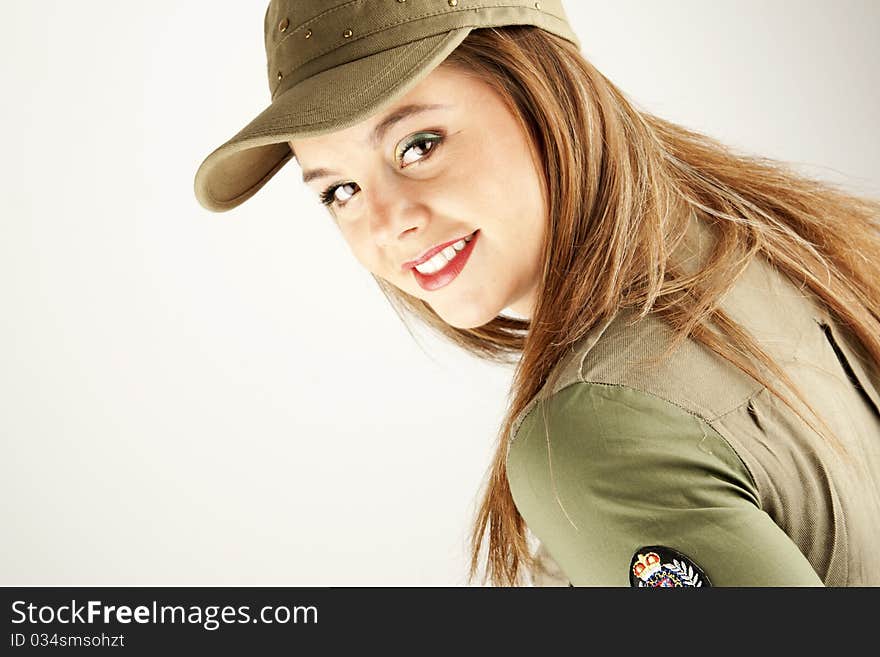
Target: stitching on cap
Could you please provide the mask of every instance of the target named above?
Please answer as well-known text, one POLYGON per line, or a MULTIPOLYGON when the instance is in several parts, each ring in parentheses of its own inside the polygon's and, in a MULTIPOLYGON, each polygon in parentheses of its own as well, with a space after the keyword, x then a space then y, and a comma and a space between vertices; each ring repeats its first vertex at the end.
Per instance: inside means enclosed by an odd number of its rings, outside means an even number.
MULTIPOLYGON (((379 71, 355 93, 346 98, 362 98, 378 84, 383 81, 401 65, 405 62, 406 50, 400 56, 379 71)), ((306 118, 316 115, 325 109, 321 106, 316 106, 311 109, 294 115, 286 114, 279 117, 265 128, 265 134, 270 134, 275 131, 275 127, 283 127, 291 117, 306 118)), ((424 57, 420 58, 411 69, 421 65, 429 57, 433 55, 440 46, 440 43, 429 50, 424 57)), ((333 118, 315 122, 297 124, 301 126, 311 126, 337 120, 333 118)), ((405 44, 408 51, 414 47, 414 43, 405 44)))
MULTIPOLYGON (((362 35, 367 36, 391 27, 427 17, 445 14, 450 14, 465 11, 477 11, 481 9, 509 7, 510 8, 523 8, 538 12, 543 15, 547 15, 562 21, 562 18, 548 11, 523 4, 501 3, 477 7, 458 7, 409 16, 405 19, 386 24, 369 33, 362 35)), ((281 39, 272 49, 273 56, 278 48, 291 37, 305 27, 314 23, 324 17, 335 12, 360 3, 366 0, 353 0, 351 2, 326 10, 299 25, 281 39)))
POLYGON ((324 11, 320 13, 303 23, 299 25, 283 37, 274 47, 271 54, 273 54, 281 44, 305 27, 317 21, 323 17, 353 5, 358 4, 364 0, 352 0, 352 1, 324 11))
MULTIPOLYGON (((401 64, 405 61, 403 55, 380 71, 371 79, 370 84, 363 85, 352 97, 361 98, 377 84, 382 81, 401 64)), ((280 116, 274 121, 263 129, 251 135, 252 137, 268 135, 276 132, 278 127, 284 127, 289 118, 308 116, 323 109, 319 107, 307 113, 287 114, 280 116)), ((434 55, 441 46, 445 44, 445 39, 430 50, 411 67, 409 71, 421 66, 423 62, 434 55)), ((338 117, 314 122, 298 124, 298 127, 309 127, 336 121, 338 117)), ((404 44, 410 48, 414 47, 414 43, 404 44)))
MULTIPOLYGON (((442 14, 446 12, 436 12, 413 17, 380 27, 371 32, 359 34, 354 40, 348 40, 347 43, 353 43, 396 26, 401 25, 428 17, 442 14)), ((309 63, 338 48, 338 43, 322 50, 315 54, 310 58, 305 60, 296 68, 288 72, 288 75, 309 63)))
MULTIPOLYGON (((507 3, 499 3, 494 5, 466 8, 468 7, 456 8, 451 11, 445 10, 428 12, 417 15, 412 15, 400 20, 380 26, 372 31, 360 34, 353 40, 346 41, 346 43, 352 43, 394 27, 426 18, 466 11, 475 11, 479 9, 500 8, 508 7, 513 8, 523 8, 555 19, 559 21, 564 22, 560 17, 545 11, 522 5, 514 5, 507 3)), ((303 66, 331 51, 339 48, 339 43, 322 50, 305 60, 294 69, 286 72, 288 76, 303 66)), ((277 50, 286 40, 300 29, 299 27, 279 42, 273 49, 271 56, 274 57, 277 50)), ((319 17, 315 17, 303 26, 312 22, 319 17)), ((329 13, 334 10, 329 10, 323 14, 329 13)), ((348 3, 345 7, 356 3, 348 3)))
MULTIPOLYGON (((353 43, 359 40, 373 35, 394 27, 419 20, 436 16, 464 11, 475 11, 475 8, 463 8, 450 11, 436 11, 424 13, 419 15, 409 16, 404 19, 382 25, 372 31, 364 33, 360 33, 355 39, 346 41, 343 43, 353 43)), ((537 10, 532 7, 526 7, 519 5, 498 4, 489 6, 480 7, 480 9, 505 7, 514 7, 527 9, 561 20, 560 18, 542 10, 537 10)), ((339 47, 338 43, 322 50, 303 62, 300 67, 327 53, 332 51, 339 47)), ((286 39, 277 44, 272 54, 274 57, 275 51, 286 39)))

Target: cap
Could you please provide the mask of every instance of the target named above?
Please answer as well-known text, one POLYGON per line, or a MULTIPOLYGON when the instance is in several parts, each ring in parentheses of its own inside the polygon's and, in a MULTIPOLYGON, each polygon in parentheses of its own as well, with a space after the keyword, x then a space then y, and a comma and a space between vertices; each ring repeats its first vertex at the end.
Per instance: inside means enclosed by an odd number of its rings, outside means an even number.
POLYGON ((573 42, 580 49, 580 44, 568 22, 560 0, 525 1, 521 0, 271 0, 264 18, 264 32, 271 103, 246 126, 204 159, 195 176, 195 195, 203 207, 216 213, 233 209, 255 194, 293 155, 287 141, 328 133, 356 124, 398 100, 446 58, 474 28, 510 25, 533 25, 573 42))

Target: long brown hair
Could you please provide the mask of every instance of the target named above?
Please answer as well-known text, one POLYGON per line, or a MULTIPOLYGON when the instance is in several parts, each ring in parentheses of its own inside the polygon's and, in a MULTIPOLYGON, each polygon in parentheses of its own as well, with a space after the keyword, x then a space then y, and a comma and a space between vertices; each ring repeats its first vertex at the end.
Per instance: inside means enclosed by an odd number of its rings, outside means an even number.
MULTIPOLYGON (((521 585, 522 566, 533 567, 526 526, 513 501, 506 476, 506 449, 514 419, 545 384, 569 346, 596 324, 626 307, 659 314, 675 331, 668 353, 690 336, 762 383, 794 409, 762 372, 774 373, 809 407, 797 387, 747 333, 717 306, 720 299, 757 254, 767 258, 777 269, 808 290, 850 328, 878 364, 880 356, 880 201, 850 194, 830 184, 810 179, 777 161, 736 153, 722 143, 636 108, 617 87, 594 68, 572 43, 530 25, 475 29, 442 64, 479 76, 502 95, 528 135, 540 164, 549 200, 548 226, 542 252, 544 266, 535 308, 529 321, 501 315, 479 328, 461 329, 447 325, 426 303, 373 276, 404 323, 411 316, 478 357, 517 365, 498 442, 472 532, 469 581, 473 581, 488 532, 486 575, 494 585, 521 585), (712 225, 719 239, 711 258, 695 272, 686 272, 672 255, 685 230, 691 212, 712 225)), ((813 412, 825 435, 833 440, 827 425, 813 412)))

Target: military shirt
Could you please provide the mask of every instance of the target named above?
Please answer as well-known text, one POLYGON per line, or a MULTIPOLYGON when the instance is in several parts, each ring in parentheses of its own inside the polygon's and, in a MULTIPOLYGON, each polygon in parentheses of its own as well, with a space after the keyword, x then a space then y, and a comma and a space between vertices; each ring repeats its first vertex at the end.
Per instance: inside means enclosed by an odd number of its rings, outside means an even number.
MULTIPOLYGON (((811 294, 758 255, 719 304, 776 360, 842 442, 839 448, 829 443, 759 382, 690 337, 665 360, 656 361, 673 333, 666 323, 651 312, 640 319, 634 309, 624 309, 587 332, 557 366, 562 375, 554 385, 545 385, 516 418, 507 456, 507 472, 513 498, 531 533, 538 539, 537 563, 530 575, 534 585, 613 586, 827 586, 880 585, 880 571, 873 566, 873 551, 880 542, 880 369, 854 335, 811 294)), ((683 247, 699 261, 706 257, 714 237, 710 227, 693 217, 683 247)), ((810 413, 778 380, 771 379, 809 419, 810 413)))

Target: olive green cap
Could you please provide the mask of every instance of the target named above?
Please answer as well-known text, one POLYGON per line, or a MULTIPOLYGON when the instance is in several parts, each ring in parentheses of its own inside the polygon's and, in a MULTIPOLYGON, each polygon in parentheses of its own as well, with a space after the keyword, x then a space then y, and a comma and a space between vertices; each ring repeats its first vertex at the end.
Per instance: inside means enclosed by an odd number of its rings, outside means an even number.
POLYGON ((294 139, 328 133, 354 125, 399 99, 444 60, 475 28, 509 25, 534 25, 581 46, 569 23, 560 0, 525 1, 521 0, 271 0, 265 15, 264 30, 271 103, 238 133, 206 157, 195 175, 195 196, 206 209, 217 212, 231 210, 255 194, 293 155, 287 142, 294 139))

